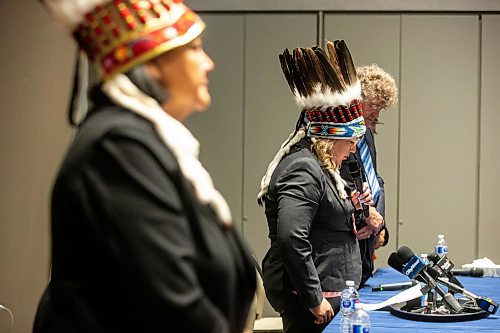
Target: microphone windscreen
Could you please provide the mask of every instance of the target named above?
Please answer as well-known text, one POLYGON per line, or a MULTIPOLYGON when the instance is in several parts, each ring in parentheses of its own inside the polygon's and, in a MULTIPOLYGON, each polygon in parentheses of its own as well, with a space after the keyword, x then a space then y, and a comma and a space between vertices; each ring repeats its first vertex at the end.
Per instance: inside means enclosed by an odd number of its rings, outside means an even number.
POLYGON ((402 271, 404 265, 404 263, 396 252, 392 252, 388 259, 388 265, 399 272, 403 272, 402 271))
POLYGON ((434 252, 432 252, 432 253, 427 256, 429 257, 427 257, 429 261, 433 262, 435 265, 439 260, 440 258, 438 254, 434 252))
POLYGON ((439 272, 437 271, 433 268, 429 266, 427 266, 426 269, 427 273, 435 280, 440 276, 439 272))
POLYGON ((471 267, 473 268, 459 269, 452 269, 451 272, 452 274, 460 276, 483 277, 482 276, 484 275, 484 271, 482 268, 478 267, 471 267))
POLYGON ((398 250, 397 253, 403 262, 403 263, 407 263, 415 254, 414 253, 409 247, 405 246, 401 246, 398 250))
POLYGON ((473 277, 482 277, 484 274, 484 270, 482 268, 478 267, 472 267, 470 271, 470 275, 473 277))
POLYGON ((348 162, 349 171, 352 177, 355 178, 359 177, 359 165, 357 161, 356 160, 352 160, 348 162))

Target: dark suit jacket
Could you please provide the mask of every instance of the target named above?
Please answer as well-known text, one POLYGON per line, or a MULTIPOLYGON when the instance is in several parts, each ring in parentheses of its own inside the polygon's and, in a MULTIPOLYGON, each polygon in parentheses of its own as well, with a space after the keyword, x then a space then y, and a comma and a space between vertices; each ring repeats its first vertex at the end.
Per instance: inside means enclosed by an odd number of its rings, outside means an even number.
POLYGON ((330 174, 323 170, 310 148, 310 142, 303 138, 280 162, 271 177, 268 194, 265 198, 265 211, 268 223, 271 246, 263 261, 264 284, 269 301, 277 311, 282 312, 287 306, 283 294, 297 293, 305 309, 320 305, 323 291, 341 291, 345 286, 345 280, 354 280, 357 285, 360 281, 361 267, 358 244, 351 227, 353 207, 349 199, 341 199, 330 174))
MULTIPOLYGON (((378 174, 377 167, 376 149, 375 145, 374 136, 371 130, 368 127, 365 136, 366 140, 380 187, 380 195, 375 203, 375 207, 380 214, 385 218, 385 191, 383 178, 378 174)), ((370 238, 359 241, 361 254, 363 265, 363 271, 362 286, 368 278, 372 276, 372 272, 374 267, 373 262, 373 244, 374 238, 372 235, 370 238)), ((342 166, 340 171, 343 179, 347 181, 350 187, 354 189, 354 184, 351 176, 349 172, 348 162, 353 159, 357 160, 363 171, 362 174, 365 182, 366 180, 366 172, 363 166, 359 149, 357 149, 355 154, 351 154, 348 160, 343 162, 342 166)))
POLYGON ((241 333, 255 288, 255 270, 251 258, 236 230, 224 227, 210 208, 197 199, 192 186, 182 174, 175 157, 159 138, 151 123, 129 111, 110 106, 93 113, 80 130, 67 154, 54 186, 52 201, 52 278, 39 307, 33 332, 182 332, 241 333))

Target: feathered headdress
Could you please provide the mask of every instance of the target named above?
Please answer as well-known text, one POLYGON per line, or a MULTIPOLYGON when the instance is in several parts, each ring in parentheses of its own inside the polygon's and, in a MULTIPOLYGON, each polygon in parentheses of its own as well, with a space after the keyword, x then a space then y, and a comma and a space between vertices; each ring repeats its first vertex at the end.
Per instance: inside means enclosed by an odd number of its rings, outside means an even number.
POLYGON ((259 203, 267 191, 271 176, 279 162, 292 146, 305 136, 313 138, 336 139, 348 139, 362 136, 366 130, 361 103, 361 87, 352 58, 346 43, 342 40, 327 41, 327 52, 317 45, 311 48, 295 48, 291 54, 287 48, 279 57, 283 72, 297 103, 302 108, 295 130, 283 144, 268 168, 261 182, 261 190, 258 196, 259 203))
POLYGON ((363 135, 365 129, 360 100, 361 96, 361 88, 351 56, 346 44, 343 40, 327 41, 327 52, 317 46, 310 48, 295 48, 292 55, 287 48, 279 57, 282 69, 286 79, 295 97, 297 104, 303 109, 305 117, 304 121, 307 126, 307 135, 314 137, 334 138, 338 139, 355 137, 363 135))

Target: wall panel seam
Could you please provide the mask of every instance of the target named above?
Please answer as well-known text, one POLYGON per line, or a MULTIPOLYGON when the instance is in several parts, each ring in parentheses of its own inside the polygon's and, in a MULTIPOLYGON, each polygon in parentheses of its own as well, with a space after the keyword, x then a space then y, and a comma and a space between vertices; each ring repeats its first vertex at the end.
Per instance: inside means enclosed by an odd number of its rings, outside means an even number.
POLYGON ((242 220, 241 223, 242 237, 245 238, 245 230, 247 219, 245 213, 245 168, 246 162, 245 157, 246 149, 245 151, 246 137, 246 126, 245 128, 246 120, 246 64, 246 49, 247 37, 246 35, 247 15, 243 15, 243 24, 242 53, 243 68, 242 79, 243 82, 242 87, 242 111, 242 130, 241 153, 242 158, 241 181, 241 216, 242 220))
POLYGON ((481 101, 482 97, 482 25, 482 17, 480 14, 478 17, 478 93, 478 97, 477 104, 478 102, 477 131, 477 157, 476 192, 476 221, 475 225, 476 229, 475 246, 475 253, 474 257, 478 259, 479 251, 479 246, 480 218, 481 182, 481 135, 482 105, 481 101))
POLYGON ((397 182, 396 189, 397 187, 396 208, 396 248, 399 248, 400 238, 400 221, 401 217, 400 214, 401 180, 401 136, 402 112, 401 108, 402 104, 402 97, 401 90, 403 77, 402 73, 403 71, 402 67, 403 49, 403 15, 399 15, 400 20, 399 21, 399 90, 398 113, 398 138, 397 142, 398 146, 397 151, 397 182))

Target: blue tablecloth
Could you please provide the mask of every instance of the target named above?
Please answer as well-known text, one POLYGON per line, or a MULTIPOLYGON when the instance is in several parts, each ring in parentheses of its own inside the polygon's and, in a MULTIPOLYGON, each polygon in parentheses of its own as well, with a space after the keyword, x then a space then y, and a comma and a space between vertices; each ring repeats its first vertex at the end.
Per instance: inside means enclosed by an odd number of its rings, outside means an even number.
MULTIPOLYGON (((405 332, 409 333, 420 332, 500 332, 500 310, 495 314, 483 319, 471 321, 448 323, 424 322, 419 322, 400 318, 393 315, 387 311, 373 311, 369 312, 371 323, 371 332, 378 333, 398 333, 405 332)), ((360 301, 364 303, 378 303, 386 300, 401 291, 386 291, 372 292, 371 288, 380 284, 410 281, 405 276, 391 268, 383 268, 377 270, 373 277, 369 279, 365 287, 359 290, 360 297, 360 301)), ((469 292, 482 296, 487 296, 500 303, 500 278, 485 277, 477 278, 459 276, 458 278, 469 292)), ((326 333, 335 333, 339 332, 340 315, 337 315, 324 331, 326 333)))

